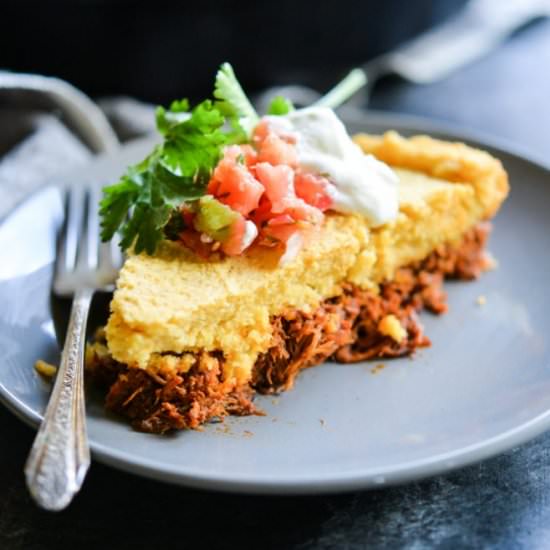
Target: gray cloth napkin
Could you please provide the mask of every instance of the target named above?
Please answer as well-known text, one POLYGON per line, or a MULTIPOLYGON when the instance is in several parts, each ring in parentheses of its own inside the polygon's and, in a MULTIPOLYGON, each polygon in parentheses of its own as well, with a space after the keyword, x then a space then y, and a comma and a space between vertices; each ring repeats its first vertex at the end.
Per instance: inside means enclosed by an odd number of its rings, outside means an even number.
MULTIPOLYGON (((55 112, 11 106, 4 103, 0 110, 0 218, 4 217, 21 201, 42 186, 55 180, 56 176, 79 165, 84 165, 93 158, 92 153, 69 128, 65 126, 55 112)), ((127 98, 110 98, 99 102, 122 142, 150 132, 154 129, 154 110, 152 106, 127 98)))

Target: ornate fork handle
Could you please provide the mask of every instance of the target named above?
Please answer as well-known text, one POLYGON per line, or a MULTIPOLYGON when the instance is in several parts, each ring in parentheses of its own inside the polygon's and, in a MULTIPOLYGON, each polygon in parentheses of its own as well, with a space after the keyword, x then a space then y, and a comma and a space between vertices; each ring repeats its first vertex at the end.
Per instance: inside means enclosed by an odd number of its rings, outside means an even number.
POLYGON ((80 488, 90 464, 90 453, 87 440, 84 397, 84 351, 86 324, 93 290, 83 289, 76 293, 73 302, 66 339, 59 368, 44 419, 38 432, 25 467, 25 474, 28 487, 33 497, 41 507, 51 510, 59 510, 65 507, 80 488))

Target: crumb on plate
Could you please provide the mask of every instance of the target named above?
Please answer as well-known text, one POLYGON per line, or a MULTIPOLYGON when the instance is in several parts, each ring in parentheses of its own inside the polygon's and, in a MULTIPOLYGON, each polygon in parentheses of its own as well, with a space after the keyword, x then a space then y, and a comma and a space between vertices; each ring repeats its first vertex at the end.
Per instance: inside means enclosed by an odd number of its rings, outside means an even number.
POLYGON ((46 378, 50 379, 54 377, 57 371, 57 367, 40 359, 35 362, 34 367, 37 372, 42 376, 46 378))
POLYGON ((385 368, 385 364, 381 363, 379 363, 372 368, 370 372, 373 374, 376 374, 385 368))

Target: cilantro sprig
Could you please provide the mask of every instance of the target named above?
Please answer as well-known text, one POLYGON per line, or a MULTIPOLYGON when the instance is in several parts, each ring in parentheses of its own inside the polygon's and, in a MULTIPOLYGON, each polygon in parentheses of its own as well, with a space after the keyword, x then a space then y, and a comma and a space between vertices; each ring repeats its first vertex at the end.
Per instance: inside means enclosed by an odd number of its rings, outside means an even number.
POLYGON ((222 64, 217 74, 215 83, 214 96, 218 100, 217 107, 220 111, 227 116, 232 127, 243 133, 245 138, 250 138, 253 130, 259 121, 259 117, 239 83, 231 65, 227 62, 222 64))
POLYGON ((205 100, 191 109, 187 99, 173 102, 168 109, 158 107, 156 113, 157 128, 164 140, 148 157, 138 164, 129 168, 116 184, 105 187, 100 205, 102 240, 109 241, 118 230, 121 234, 121 249, 127 249, 133 245, 136 253, 145 252, 153 255, 164 234, 164 228, 182 203, 197 200, 206 193, 206 188, 212 172, 222 155, 223 147, 230 144, 248 141, 259 117, 244 93, 230 65, 225 62, 217 73, 214 93, 215 101, 205 100))

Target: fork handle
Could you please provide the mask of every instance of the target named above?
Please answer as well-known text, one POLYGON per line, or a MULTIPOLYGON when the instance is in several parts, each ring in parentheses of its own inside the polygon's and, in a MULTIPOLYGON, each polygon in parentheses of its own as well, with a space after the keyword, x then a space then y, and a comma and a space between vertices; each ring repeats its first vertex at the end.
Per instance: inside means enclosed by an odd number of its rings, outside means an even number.
POLYGON ((90 454, 87 437, 84 396, 84 355, 86 324, 93 291, 89 289, 84 289, 77 292, 74 296, 66 339, 62 354, 61 361, 52 392, 43 420, 34 442, 25 467, 26 482, 32 496, 41 507, 50 510, 61 510, 69 504, 73 496, 80 488, 90 464, 90 454))

